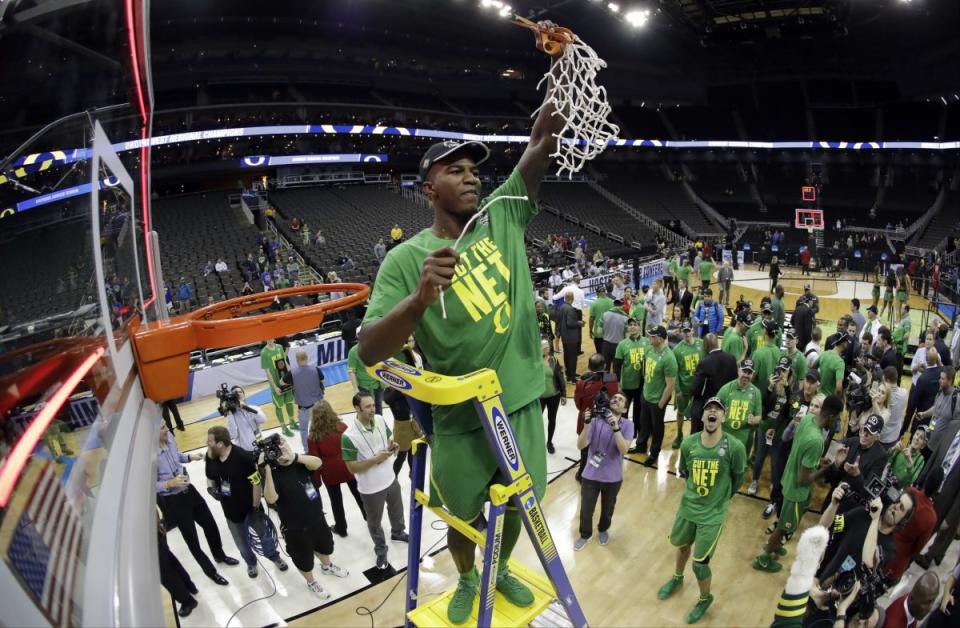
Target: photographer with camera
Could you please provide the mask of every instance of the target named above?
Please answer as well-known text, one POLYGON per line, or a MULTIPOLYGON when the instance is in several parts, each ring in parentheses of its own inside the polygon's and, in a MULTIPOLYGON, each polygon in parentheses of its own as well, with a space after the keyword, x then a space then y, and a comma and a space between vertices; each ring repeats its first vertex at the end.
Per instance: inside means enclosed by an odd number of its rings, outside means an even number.
POLYGON ((879 443, 879 435, 883 425, 883 420, 879 415, 871 414, 863 422, 858 435, 845 439, 838 450, 833 461, 827 465, 824 476, 833 489, 843 482, 847 487, 846 493, 852 496, 855 494, 865 498, 868 494, 866 487, 875 479, 882 475, 886 464, 887 452, 879 443))
POLYGON ((869 618, 875 611, 875 602, 883 593, 879 569, 894 556, 896 551, 892 533, 910 517, 915 506, 912 495, 887 487, 878 495, 859 503, 839 514, 840 505, 850 493, 849 485, 841 484, 832 492, 829 505, 821 515, 820 524, 831 531, 831 538, 811 590, 811 600, 804 618, 805 626, 827 618, 835 621, 844 620, 850 609, 854 609, 860 616, 869 618), (860 590, 841 614, 832 604, 836 599, 850 597, 850 592, 859 582, 860 590))
MULTIPOLYGON (((577 382, 574 393, 574 403, 578 411, 577 424, 577 436, 584 432, 586 411, 594 408, 601 391, 606 394, 600 399, 608 401, 611 397, 619 392, 619 382, 616 375, 606 372, 606 363, 602 354, 594 353, 588 360, 589 372, 583 375, 577 382)), ((586 467, 588 452, 587 448, 581 448, 581 453, 579 467, 575 477, 578 482, 582 480, 582 475, 586 467)), ((634 403, 639 403, 639 398, 634 403)))
MULTIPOLYGON (((587 451, 589 463, 583 473, 581 484, 580 522, 579 527, 580 538, 574 544, 575 552, 583 549, 593 534, 593 516, 598 498, 601 502, 600 520, 597 527, 600 545, 608 545, 609 533, 617 497, 623 481, 623 456, 627 453, 635 431, 633 421, 624 417, 627 407, 627 398, 621 391, 610 397, 606 407, 601 403, 597 404, 597 415, 590 409, 584 412, 585 429, 578 435, 577 445, 579 449, 587 451)), ((606 390, 601 390, 597 398, 606 397, 606 390)))
POLYGON ((226 417, 227 428, 233 444, 248 451, 253 451, 255 442, 260 438, 260 428, 265 422, 267 417, 258 406, 253 406, 245 404, 245 393, 241 386, 234 386, 228 389, 227 384, 223 382, 216 394, 220 401, 219 408, 220 414, 226 417))
POLYGON ((306 582, 309 591, 321 601, 329 599, 331 595, 315 579, 313 572, 315 554, 320 558, 322 574, 345 578, 350 574, 332 562, 330 556, 334 550, 333 535, 326 522, 318 489, 313 474, 323 463, 315 456, 294 453, 286 441, 274 434, 265 444, 259 455, 258 463, 263 479, 263 494, 268 504, 277 509, 286 546, 287 553, 306 582))
POLYGON ((784 355, 779 360, 773 373, 768 376, 762 395, 762 418, 756 433, 756 447, 753 465, 753 479, 747 491, 748 495, 755 495, 758 490, 758 479, 761 474, 765 459, 769 452, 771 460, 770 491, 771 495, 770 504, 778 504, 783 500, 780 485, 780 479, 789 449, 784 450, 782 441, 783 433, 791 419, 789 412, 795 392, 791 370, 791 360, 784 355))
POLYGON ((256 533, 264 555, 276 565, 281 572, 289 568, 277 549, 275 534, 261 506, 262 488, 254 453, 232 445, 228 430, 221 425, 209 428, 207 438, 208 452, 205 469, 208 485, 208 493, 220 503, 234 542, 247 566, 247 573, 250 578, 256 578, 258 573, 254 542, 248 531, 251 527, 256 533))

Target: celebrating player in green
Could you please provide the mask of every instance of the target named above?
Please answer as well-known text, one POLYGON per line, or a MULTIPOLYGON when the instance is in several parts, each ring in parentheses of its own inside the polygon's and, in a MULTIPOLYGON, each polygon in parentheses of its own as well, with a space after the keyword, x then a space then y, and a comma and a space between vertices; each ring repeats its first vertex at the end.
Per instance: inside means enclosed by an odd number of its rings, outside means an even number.
POLYGON ((745 335, 747 331, 750 318, 749 312, 742 311, 736 315, 735 324, 725 330, 723 335, 721 347, 722 351, 731 355, 736 359, 738 363, 745 358, 747 345, 745 335))
POLYGON ((740 441, 725 434, 721 426, 724 420, 725 406, 719 398, 713 397, 706 402, 703 414, 704 430, 683 439, 680 451, 679 471, 686 479, 686 485, 670 536, 670 543, 677 548, 675 574, 658 592, 657 597, 665 601, 683 584, 683 572, 693 550, 693 570, 700 592, 699 600, 686 619, 691 624, 700 620, 714 599, 710 592, 711 574, 709 563, 718 543, 730 501, 740 484, 746 468, 746 451, 740 441))
POLYGON ((744 359, 739 368, 738 378, 723 385, 717 395, 724 404, 726 409, 724 423, 724 430, 743 444, 745 450, 749 451, 751 431, 760 423, 762 411, 762 398, 760 390, 751 382, 755 369, 753 362, 749 359, 744 359))
POLYGON ((617 375, 621 390, 629 404, 633 403, 633 420, 635 431, 640 422, 642 405, 643 369, 645 352, 651 347, 650 343, 642 334, 641 322, 631 316, 627 321, 627 336, 617 344, 613 366, 613 372, 617 375))
MULTIPOLYGON (((502 397, 519 447, 538 496, 542 498, 546 487, 546 450, 540 399, 544 384, 532 284, 523 234, 537 212, 535 202, 564 121, 550 101, 554 86, 551 80, 547 88, 547 101, 535 119, 529 143, 510 177, 484 201, 489 210, 485 219, 468 223, 478 212, 481 183, 478 166, 489 157, 489 148, 477 141, 446 141, 431 145, 420 162, 423 190, 434 208, 433 225, 391 249, 380 268, 359 338, 359 355, 364 364, 373 365, 398 353, 412 332, 433 370, 444 375, 460 375, 484 368, 495 369, 503 389, 502 397)), ((490 484, 505 482, 471 401, 458 405, 433 407, 434 433, 431 445, 431 500, 469 523, 480 519, 490 484)), ((474 543, 451 527, 448 531, 448 545, 460 577, 447 611, 449 621, 457 625, 467 620, 479 588, 474 543)), ((507 564, 522 528, 520 513, 510 507, 505 518, 496 589, 515 606, 529 606, 535 600, 531 591, 510 573, 507 564)))
POLYGON ((289 363, 284 348, 272 339, 263 348, 260 355, 261 368, 265 370, 270 387, 272 400, 278 420, 284 436, 291 437, 300 428, 295 416, 294 399, 292 385, 292 380, 286 381, 290 371, 289 363), (285 422, 284 413, 286 413, 286 425, 285 422))
POLYGON ((678 364, 678 377, 676 390, 675 405, 677 416, 677 433, 672 445, 672 449, 678 449, 683 441, 683 429, 684 417, 689 414, 688 410, 692 400, 691 392, 695 371, 701 359, 705 356, 702 339, 694 335, 692 322, 686 318, 681 324, 682 340, 672 349, 678 364))

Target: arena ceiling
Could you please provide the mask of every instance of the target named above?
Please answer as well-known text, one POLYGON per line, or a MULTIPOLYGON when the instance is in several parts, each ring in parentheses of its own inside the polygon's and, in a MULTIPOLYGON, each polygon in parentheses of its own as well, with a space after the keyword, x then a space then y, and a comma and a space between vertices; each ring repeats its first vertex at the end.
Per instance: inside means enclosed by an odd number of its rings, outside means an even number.
MULTIPOLYGON (((656 88, 664 97, 673 91, 677 100, 696 101, 705 84, 825 77, 893 81, 898 87, 892 97, 912 98, 960 89, 960 1, 944 0, 620 0, 617 14, 606 0, 511 0, 515 12, 536 19, 547 18, 571 26, 609 62, 610 79, 623 96, 641 98, 656 88), (651 16, 643 28, 630 28, 623 15, 634 6, 647 9, 651 16)), ((443 67, 464 67, 455 83, 463 90, 482 92, 509 67, 528 77, 543 72, 544 59, 530 47, 530 38, 472 0, 336 0, 285 2, 238 0, 156 0, 151 3, 152 68, 158 107, 193 94, 209 83, 282 87, 300 81, 322 83, 332 76, 364 83, 372 76, 387 77, 398 56, 416 63, 423 75, 409 89, 446 87, 443 67)), ((21 133, 67 113, 127 100, 131 83, 122 0, 10 0, 0 4, 0 107, 7 133, 21 133)), ((531 81, 517 81, 517 89, 532 89, 531 81)))

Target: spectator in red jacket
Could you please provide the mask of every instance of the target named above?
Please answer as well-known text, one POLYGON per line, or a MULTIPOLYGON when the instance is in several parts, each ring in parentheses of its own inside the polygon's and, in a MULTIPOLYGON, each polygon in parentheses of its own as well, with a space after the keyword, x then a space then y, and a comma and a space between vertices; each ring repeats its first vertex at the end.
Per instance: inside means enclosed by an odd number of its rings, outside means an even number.
POLYGON ((317 483, 325 485, 328 493, 335 521, 333 531, 341 537, 347 537, 347 527, 340 484, 346 483, 354 498, 365 520, 366 516, 354 476, 350 472, 342 458, 341 437, 347 426, 343 423, 328 401, 322 399, 312 408, 308 437, 308 453, 321 459, 323 464, 314 472, 317 483))
MULTIPOLYGON (((592 409, 600 391, 605 389, 609 399, 619 391, 619 382, 616 375, 606 372, 606 362, 602 354, 594 353, 588 360, 589 372, 582 376, 575 386, 574 402, 578 411, 576 433, 580 434, 584 427, 584 410, 592 409)), ((588 448, 581 449, 581 455, 579 469, 576 475, 576 481, 580 481, 586 463, 588 448)))
POLYGON ((916 628, 924 620, 934 607, 940 592, 940 582, 936 573, 932 571, 926 571, 918 579, 909 593, 905 593, 891 602, 884 611, 884 622, 881 628, 916 628))
POLYGON ((926 490, 935 491, 943 474, 932 474, 931 477, 939 475, 939 478, 927 479, 923 491, 914 486, 908 488, 914 499, 915 508, 913 513, 906 525, 898 528, 893 532, 893 538, 896 549, 895 557, 885 564, 885 577, 890 581, 891 585, 899 581, 911 562, 923 549, 935 531, 937 521, 937 517, 933 502, 926 490))
POLYGON ((801 250, 800 255, 800 259, 802 270, 802 275, 810 275, 810 271, 809 266, 810 266, 811 254, 808 246, 801 250))

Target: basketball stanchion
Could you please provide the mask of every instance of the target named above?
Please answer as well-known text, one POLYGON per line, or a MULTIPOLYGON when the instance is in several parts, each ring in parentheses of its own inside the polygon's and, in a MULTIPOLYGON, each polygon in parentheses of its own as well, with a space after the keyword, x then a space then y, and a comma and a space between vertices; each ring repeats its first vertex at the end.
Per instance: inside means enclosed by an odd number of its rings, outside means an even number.
POLYGON ((423 605, 418 605, 418 590, 423 509, 428 508, 440 518, 483 549, 483 562, 480 593, 468 622, 478 626, 524 626, 543 612, 556 598, 564 608, 573 626, 580 628, 588 625, 557 551, 539 500, 517 444, 501 397, 502 389, 497 375, 492 369, 483 369, 463 376, 446 376, 417 369, 392 359, 367 368, 368 373, 393 388, 422 403, 436 405, 452 405, 472 401, 499 467, 509 483, 491 485, 486 530, 482 532, 442 508, 430 506, 424 487, 426 472, 426 441, 414 441, 410 511, 410 535, 408 553, 406 626, 448 626, 446 607, 453 594, 452 590, 423 605), (504 517, 508 504, 517 508, 544 570, 547 578, 512 559, 509 564, 510 572, 530 588, 534 595, 534 604, 520 609, 497 593, 495 585, 502 538, 504 517))

